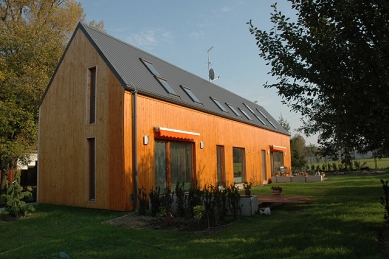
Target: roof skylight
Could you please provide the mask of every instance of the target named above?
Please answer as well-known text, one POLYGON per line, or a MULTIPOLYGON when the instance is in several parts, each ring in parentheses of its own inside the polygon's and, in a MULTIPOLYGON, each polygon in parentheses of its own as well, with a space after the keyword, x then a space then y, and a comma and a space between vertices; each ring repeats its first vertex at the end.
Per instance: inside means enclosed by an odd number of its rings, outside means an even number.
POLYGON ((266 123, 256 114, 253 115, 264 125, 266 125, 266 123))
POLYGON ((236 116, 241 116, 239 112, 235 109, 236 108, 231 105, 232 104, 227 103, 226 104, 233 112, 236 116))
POLYGON ((192 101, 197 103, 202 104, 202 103, 191 90, 191 89, 182 85, 181 86, 181 87, 192 100, 192 101))
POLYGON ((168 83, 154 66, 151 62, 144 60, 140 58, 141 61, 154 76, 167 92, 172 95, 179 96, 169 83, 168 83))
POLYGON ((243 103, 246 108, 252 113, 255 114, 255 112, 245 103, 243 103))
POLYGON ((219 108, 220 109, 224 112, 228 113, 228 112, 222 104, 216 99, 212 97, 210 97, 219 108))
POLYGON ((256 110, 266 119, 267 119, 267 116, 261 111, 257 108, 256 110))
POLYGON ((252 119, 245 111, 240 108, 238 108, 247 119, 252 121, 252 119))

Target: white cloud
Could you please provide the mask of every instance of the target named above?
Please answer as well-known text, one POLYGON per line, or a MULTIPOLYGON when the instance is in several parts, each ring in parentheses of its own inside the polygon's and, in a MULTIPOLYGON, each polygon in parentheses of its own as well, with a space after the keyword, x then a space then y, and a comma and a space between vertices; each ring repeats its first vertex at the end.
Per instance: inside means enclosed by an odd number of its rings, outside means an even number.
POLYGON ((140 48, 148 48, 156 46, 160 43, 163 42, 171 42, 173 41, 173 37, 171 33, 171 32, 161 29, 146 29, 148 30, 143 30, 138 33, 133 33, 126 37, 126 42, 127 42, 140 48))
POLYGON ((190 38, 197 39, 204 39, 205 32, 203 31, 193 31, 195 32, 191 32, 189 35, 190 38))

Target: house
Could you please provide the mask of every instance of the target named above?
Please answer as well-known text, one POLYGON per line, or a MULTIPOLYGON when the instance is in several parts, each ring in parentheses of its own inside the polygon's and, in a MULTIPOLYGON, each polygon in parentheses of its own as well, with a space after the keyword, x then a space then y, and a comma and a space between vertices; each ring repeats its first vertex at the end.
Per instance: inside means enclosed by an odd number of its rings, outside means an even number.
POLYGON ((137 209, 137 189, 143 187, 148 191, 157 186, 174 188, 177 182, 185 182, 188 188, 192 182, 198 182, 202 187, 206 184, 229 184, 250 181, 255 185, 263 184, 282 164, 290 169, 291 163, 289 135, 264 108, 195 75, 181 69, 139 49, 81 23, 76 28, 43 96, 39 107, 38 202, 53 204, 124 211, 137 209))

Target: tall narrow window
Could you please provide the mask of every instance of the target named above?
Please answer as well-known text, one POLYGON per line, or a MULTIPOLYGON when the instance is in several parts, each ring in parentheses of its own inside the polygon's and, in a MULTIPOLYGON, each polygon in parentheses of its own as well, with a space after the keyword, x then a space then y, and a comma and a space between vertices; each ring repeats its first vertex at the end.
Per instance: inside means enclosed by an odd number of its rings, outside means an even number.
POLYGON ((94 68, 89 68, 89 72, 88 87, 88 101, 89 105, 88 110, 88 123, 91 124, 95 123, 96 121, 96 67, 92 67, 94 68))
POLYGON ((235 148, 234 146, 233 151, 233 162, 234 178, 234 182, 236 183, 240 183, 245 181, 245 149, 243 148, 235 148))
POLYGON ((96 157, 95 138, 89 138, 87 139, 88 147, 88 184, 89 194, 88 196, 89 200, 94 201, 96 197, 96 187, 95 189, 96 183, 95 169, 96 161, 96 157))
POLYGON ((224 186, 225 188, 226 182, 225 167, 224 146, 216 146, 217 162, 217 177, 218 185, 220 186, 224 186))
POLYGON ((267 182, 267 178, 266 165, 266 152, 265 150, 261 150, 262 166, 262 182, 265 183, 267 182))

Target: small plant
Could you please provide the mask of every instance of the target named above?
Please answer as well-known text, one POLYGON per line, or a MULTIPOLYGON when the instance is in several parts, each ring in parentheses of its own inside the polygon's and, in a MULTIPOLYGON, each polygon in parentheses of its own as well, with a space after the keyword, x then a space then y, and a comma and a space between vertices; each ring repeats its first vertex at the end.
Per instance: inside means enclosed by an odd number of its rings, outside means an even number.
POLYGON ((246 180, 243 184, 243 186, 245 190, 245 195, 251 195, 251 192, 252 182, 248 182, 246 180))
POLYGON ((282 186, 272 186, 271 189, 274 190, 282 191, 283 190, 282 186))
POLYGON ((5 210, 9 212, 9 216, 10 215, 17 218, 27 216, 31 213, 35 211, 35 208, 31 205, 27 205, 24 199, 32 199, 32 193, 28 191, 23 191, 20 185, 20 175, 18 175, 16 180, 12 184, 8 186, 6 194, 1 195, 1 199, 5 204, 5 210))
POLYGON ((239 206, 240 200, 239 188, 234 185, 236 184, 232 184, 226 188, 227 196, 227 201, 229 209, 229 211, 231 211, 234 217, 234 219, 237 219, 239 215, 240 216, 242 209, 242 208, 243 207, 239 206))
POLYGON ((147 197, 146 190, 143 186, 142 188, 138 189, 138 193, 139 207, 138 214, 141 215, 146 215, 147 203, 147 197))
POLYGON ((381 204, 384 208, 385 209, 384 216, 384 224, 387 226, 389 226, 389 191, 388 180, 385 181, 381 179, 382 187, 384 192, 384 196, 382 197, 381 198, 381 204))
POLYGON ((199 227, 199 222, 201 219, 203 215, 204 209, 204 207, 200 205, 196 205, 193 209, 194 213, 194 217, 197 221, 199 227))
POLYGON ((185 184, 183 181, 181 185, 178 181, 175 188, 176 198, 176 200, 177 212, 180 217, 185 217, 186 212, 187 208, 186 207, 187 197, 185 194, 184 188, 185 184))
POLYGON ((149 195, 151 206, 151 212, 153 217, 157 216, 157 214, 161 205, 160 188, 159 186, 156 186, 154 189, 150 190, 149 195))

